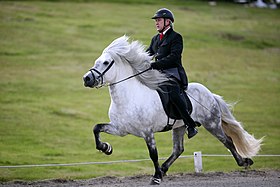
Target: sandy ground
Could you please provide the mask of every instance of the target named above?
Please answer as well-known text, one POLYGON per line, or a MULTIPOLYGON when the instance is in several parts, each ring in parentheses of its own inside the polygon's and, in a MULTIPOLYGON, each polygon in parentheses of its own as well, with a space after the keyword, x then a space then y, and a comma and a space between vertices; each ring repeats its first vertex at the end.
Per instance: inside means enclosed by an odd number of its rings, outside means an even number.
MULTIPOLYGON (((165 187, 204 187, 280 187, 280 170, 276 170, 260 171, 250 170, 252 171, 239 171, 227 173, 218 172, 208 173, 202 173, 198 174, 192 173, 184 173, 173 175, 165 176, 160 186, 165 187)), ((6 183, 0 183, 0 186, 18 187, 25 186, 32 186, 36 187, 43 186, 52 186, 63 187, 74 186, 72 187, 81 186, 113 187, 112 186, 118 187, 145 186, 150 186, 149 183, 151 176, 145 175, 138 175, 140 176, 124 177, 109 177, 111 176, 90 179, 84 180, 67 180, 61 179, 38 181, 33 182, 19 181, 14 181, 6 183)))

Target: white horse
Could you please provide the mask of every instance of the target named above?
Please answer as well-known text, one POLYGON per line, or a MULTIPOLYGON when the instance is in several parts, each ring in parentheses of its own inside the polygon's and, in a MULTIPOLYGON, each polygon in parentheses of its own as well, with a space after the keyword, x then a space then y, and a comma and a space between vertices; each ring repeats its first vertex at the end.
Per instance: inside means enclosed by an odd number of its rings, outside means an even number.
MULTIPOLYGON (((95 137, 96 149, 100 150, 108 155, 112 153, 112 148, 110 144, 101 142, 100 137, 100 132, 104 132, 114 135, 123 136, 130 134, 143 138, 146 142, 149 151, 150 157, 154 164, 155 172, 150 184, 159 184, 161 180, 172 164, 184 151, 184 136, 186 128, 182 120, 177 120, 172 128, 173 132, 173 151, 170 157, 160 166, 158 160, 158 156, 154 134, 164 130, 167 124, 168 117, 165 112, 159 96, 156 90, 159 84, 165 81, 168 77, 156 70, 149 70, 151 58, 145 51, 143 45, 137 41, 129 42, 127 36, 123 36, 113 41, 105 50, 100 57, 95 61, 95 65, 83 76, 85 87, 100 87, 106 84, 108 85, 111 98, 111 103, 109 111, 110 122, 98 124, 94 126, 93 131, 95 137)), ((255 156, 260 149, 262 139, 258 140, 244 130, 242 126, 234 117, 230 111, 229 106, 220 96, 212 93, 205 87, 198 83, 190 83, 186 92, 190 97, 193 108, 191 116, 195 121, 203 125, 208 131, 225 145, 231 152, 239 166, 247 167, 253 164, 251 157, 255 156)))

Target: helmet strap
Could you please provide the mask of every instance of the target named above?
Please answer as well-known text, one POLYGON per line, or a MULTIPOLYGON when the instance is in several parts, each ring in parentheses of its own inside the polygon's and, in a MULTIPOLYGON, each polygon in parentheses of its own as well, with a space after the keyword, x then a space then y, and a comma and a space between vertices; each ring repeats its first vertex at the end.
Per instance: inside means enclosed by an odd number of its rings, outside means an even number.
POLYGON ((159 33, 163 33, 165 29, 169 26, 170 26, 170 24, 166 25, 165 21, 166 23, 166 18, 162 18, 164 19, 164 25, 163 29, 159 31, 159 33))

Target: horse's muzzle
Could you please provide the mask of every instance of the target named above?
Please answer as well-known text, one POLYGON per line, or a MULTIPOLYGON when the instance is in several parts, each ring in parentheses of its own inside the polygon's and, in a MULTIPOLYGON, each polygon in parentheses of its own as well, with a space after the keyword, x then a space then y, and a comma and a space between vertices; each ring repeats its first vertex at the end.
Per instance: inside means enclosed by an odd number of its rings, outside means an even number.
POLYGON ((94 75, 90 72, 90 71, 86 73, 83 77, 84 85, 85 87, 89 87, 93 88, 94 87, 98 84, 96 80, 95 79, 94 75))

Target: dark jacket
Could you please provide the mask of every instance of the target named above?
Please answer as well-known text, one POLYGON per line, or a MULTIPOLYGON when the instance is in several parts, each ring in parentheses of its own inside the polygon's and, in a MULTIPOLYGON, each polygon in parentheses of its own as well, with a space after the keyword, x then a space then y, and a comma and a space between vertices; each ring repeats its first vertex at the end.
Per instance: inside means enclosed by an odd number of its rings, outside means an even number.
POLYGON ((181 60, 183 48, 183 40, 181 35, 173 30, 171 27, 166 33, 161 41, 159 38, 159 34, 155 35, 152 39, 151 43, 147 51, 150 55, 155 57, 155 63, 158 68, 156 69, 158 69, 172 77, 175 77, 183 88, 184 89, 186 89, 188 84, 187 76, 183 67, 182 64, 181 60))

